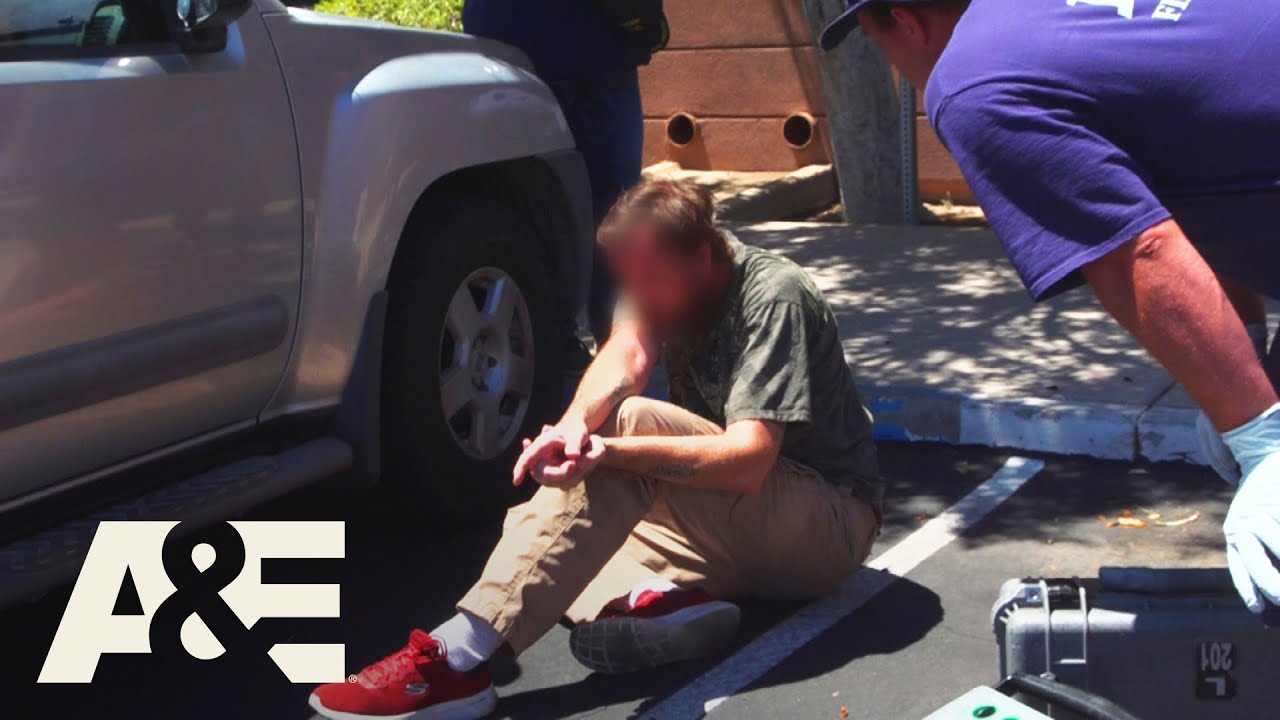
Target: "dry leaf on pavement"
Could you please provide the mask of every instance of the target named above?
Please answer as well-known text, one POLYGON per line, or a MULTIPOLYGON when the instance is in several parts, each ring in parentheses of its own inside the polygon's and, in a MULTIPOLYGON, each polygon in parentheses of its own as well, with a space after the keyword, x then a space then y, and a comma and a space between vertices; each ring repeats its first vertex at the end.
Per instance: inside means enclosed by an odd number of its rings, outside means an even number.
POLYGON ((1163 527, 1177 527, 1189 524, 1197 520, 1201 517, 1201 511, 1195 511, 1186 517, 1171 521, 1156 521, 1155 525, 1163 527))

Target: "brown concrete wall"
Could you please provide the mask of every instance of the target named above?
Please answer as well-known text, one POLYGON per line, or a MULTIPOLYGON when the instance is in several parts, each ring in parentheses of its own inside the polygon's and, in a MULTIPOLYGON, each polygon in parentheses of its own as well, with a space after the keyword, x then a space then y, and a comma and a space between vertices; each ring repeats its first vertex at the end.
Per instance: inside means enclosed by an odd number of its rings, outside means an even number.
MULTIPOLYGON (((640 74, 645 106, 645 164, 672 159, 688 169, 746 170, 788 170, 831 160, 817 52, 811 37, 801 3, 796 0, 666 0, 666 8, 672 27, 672 43, 640 74), (812 143, 800 151, 789 148, 782 136, 782 125, 787 115, 803 111, 817 118, 817 133, 812 143), (676 147, 666 138, 666 120, 676 112, 686 112, 699 119, 699 135, 686 147, 676 147)), ((920 187, 925 200, 949 196, 962 201, 970 196, 956 167, 922 116, 918 120, 920 187)))
POLYGON ((646 163, 674 160, 691 169, 750 170, 788 170, 832 161, 824 130, 825 110, 817 57, 800 2, 793 0, 667 0, 666 7, 673 31, 669 49, 657 55, 641 76, 646 118, 646 163), (819 129, 811 144, 798 151, 788 146, 781 131, 786 117, 803 112, 816 117, 819 129), (665 125, 668 117, 682 111, 698 118, 699 135, 686 147, 677 147, 666 140, 665 125))
POLYGON ((919 193, 922 199, 927 201, 947 198, 962 203, 972 203, 974 198, 962 175, 958 166, 943 145, 927 118, 922 91, 916 90, 917 116, 916 120, 919 193))
POLYGON ((784 117, 800 109, 819 117, 825 113, 816 49, 811 47, 779 47, 775 48, 710 48, 698 50, 670 50, 657 54, 644 73, 643 87, 646 116, 664 118, 676 112, 685 111, 700 117, 784 117))
POLYGON ((664 161, 675 161, 686 169, 745 170, 791 170, 815 164, 829 164, 831 160, 826 119, 818 118, 816 138, 804 150, 794 150, 781 140, 781 120, 777 118, 713 118, 700 120, 700 138, 686 147, 677 147, 667 142, 666 119, 647 119, 645 123, 646 164, 664 161))
POLYGON ((758 47, 811 45, 807 23, 801 3, 794 0, 666 0, 665 8, 672 27, 671 49, 720 47, 758 47))
POLYGON ((920 197, 927 201, 949 198, 957 202, 968 203, 973 202, 973 196, 954 160, 944 147, 926 117, 921 115, 916 118, 917 137, 918 186, 920 197))

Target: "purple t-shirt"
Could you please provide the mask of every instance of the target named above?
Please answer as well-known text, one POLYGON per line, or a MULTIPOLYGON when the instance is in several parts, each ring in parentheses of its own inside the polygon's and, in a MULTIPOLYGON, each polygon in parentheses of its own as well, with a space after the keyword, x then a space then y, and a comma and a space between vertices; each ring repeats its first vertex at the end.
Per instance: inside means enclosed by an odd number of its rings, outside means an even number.
POLYGON ((1266 0, 973 0, 929 81, 925 96, 930 119, 959 165, 1032 297, 1043 299, 1080 283, 1079 268, 1170 217, 1177 219, 1217 272, 1275 297, 1280 295, 1280 239, 1270 235, 1280 216, 1280 2, 1266 0))

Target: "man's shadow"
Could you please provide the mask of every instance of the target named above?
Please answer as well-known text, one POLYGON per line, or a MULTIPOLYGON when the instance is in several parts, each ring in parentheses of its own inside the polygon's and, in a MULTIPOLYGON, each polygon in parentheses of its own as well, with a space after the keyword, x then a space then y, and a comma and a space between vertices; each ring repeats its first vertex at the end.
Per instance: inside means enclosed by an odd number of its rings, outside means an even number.
MULTIPOLYGON (((899 578, 877 595, 748 686, 754 688, 785 685, 820 676, 845 667, 863 657, 899 652, 917 642, 942 621, 944 613, 938 594, 910 580, 899 578)), ((575 683, 502 695, 497 716, 523 720, 565 717, 644 699, 631 717, 638 717, 724 660, 721 656, 710 660, 684 663, 644 673, 622 676, 591 675, 575 683)), ((755 601, 743 603, 743 627, 733 653, 806 605, 802 602, 755 601)), ((508 685, 521 673, 517 661, 507 660, 494 666, 497 685, 508 685)))

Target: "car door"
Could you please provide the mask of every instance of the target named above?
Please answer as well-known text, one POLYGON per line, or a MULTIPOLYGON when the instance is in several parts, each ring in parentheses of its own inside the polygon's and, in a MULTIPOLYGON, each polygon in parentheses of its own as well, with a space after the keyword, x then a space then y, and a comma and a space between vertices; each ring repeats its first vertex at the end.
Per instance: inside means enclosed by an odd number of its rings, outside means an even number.
POLYGON ((277 385, 286 363, 299 290, 301 221, 298 159, 286 89, 261 17, 253 7, 231 25, 224 50, 185 54, 169 38, 163 4, 190 0, 0 0, 0 338, 0 502, 219 430, 252 422, 277 385))

